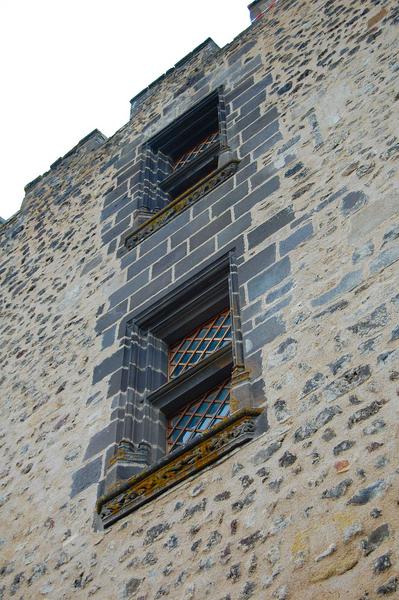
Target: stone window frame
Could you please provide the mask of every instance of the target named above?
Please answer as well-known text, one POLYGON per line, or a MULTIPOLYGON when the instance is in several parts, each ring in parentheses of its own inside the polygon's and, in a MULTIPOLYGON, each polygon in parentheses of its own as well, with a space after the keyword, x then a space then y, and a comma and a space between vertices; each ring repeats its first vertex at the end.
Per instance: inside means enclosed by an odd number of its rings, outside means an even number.
POLYGON ((121 253, 130 250, 172 219, 222 183, 237 171, 239 161, 233 154, 228 144, 226 120, 226 105, 223 86, 221 85, 144 143, 141 150, 142 161, 141 208, 135 213, 133 228, 124 235, 121 241, 121 253), (219 131, 218 140, 208 147, 186 165, 172 173, 170 157, 162 152, 162 148, 171 147, 181 126, 194 120, 213 103, 215 104, 219 131), (195 178, 194 172, 202 167, 207 160, 214 160, 214 168, 202 177, 195 178), (168 197, 168 192, 175 186, 185 188, 172 200, 168 197))
POLYGON ((161 300, 145 309, 128 322, 126 328, 124 366, 127 374, 122 379, 119 440, 106 461, 106 478, 100 485, 97 507, 103 526, 107 526, 223 456, 265 430, 266 423, 261 409, 252 407, 251 397, 245 384, 249 381, 249 373, 245 368, 240 319, 237 264, 233 250, 179 286, 161 300), (231 377, 230 414, 217 425, 168 454, 165 441, 168 414, 225 379, 231 377), (168 359, 168 345, 182 333, 186 333, 210 314, 226 307, 230 306, 232 326, 232 342, 201 361, 177 378, 167 381, 168 359))

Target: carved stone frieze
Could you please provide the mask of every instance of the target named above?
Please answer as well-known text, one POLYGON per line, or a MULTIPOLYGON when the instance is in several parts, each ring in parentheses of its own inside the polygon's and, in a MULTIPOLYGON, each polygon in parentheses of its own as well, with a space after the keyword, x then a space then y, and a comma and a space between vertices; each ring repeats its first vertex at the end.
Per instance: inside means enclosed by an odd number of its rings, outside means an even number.
POLYGON ((199 438, 185 447, 166 456, 152 467, 131 478, 109 494, 100 498, 97 503, 97 510, 105 527, 110 525, 121 517, 126 515, 178 483, 216 461, 225 454, 234 448, 250 440, 255 436, 257 425, 257 418, 261 413, 262 409, 244 409, 229 417, 215 427, 205 433, 199 438))
POLYGON ((127 249, 131 249, 188 207, 192 205, 202 197, 219 185, 236 172, 239 160, 234 159, 229 162, 203 179, 191 188, 179 196, 165 207, 139 226, 138 228, 125 238, 125 245, 127 249))

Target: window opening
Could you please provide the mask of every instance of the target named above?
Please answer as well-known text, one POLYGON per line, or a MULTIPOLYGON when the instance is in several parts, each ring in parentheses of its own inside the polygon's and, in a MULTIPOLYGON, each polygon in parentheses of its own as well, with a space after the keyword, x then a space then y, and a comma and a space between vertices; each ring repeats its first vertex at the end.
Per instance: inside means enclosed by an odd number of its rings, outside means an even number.
POLYGON ((169 352, 169 378, 172 379, 181 374, 204 358, 231 342, 232 338, 231 325, 231 317, 229 309, 226 309, 197 328, 189 335, 180 340, 169 352))
POLYGON ((184 152, 181 156, 177 158, 174 164, 174 171, 184 166, 201 154, 205 150, 210 147, 213 143, 219 140, 219 131, 215 131, 207 135, 204 139, 203 139, 188 150, 184 152))
POLYGON ((200 398, 188 403, 182 410, 168 420, 167 437, 167 441, 168 451, 170 452, 186 444, 200 434, 209 429, 226 417, 230 415, 230 379, 224 381, 218 386, 207 392, 200 398))
POLYGON ((224 101, 218 91, 211 94, 198 104, 184 114, 148 142, 147 146, 152 157, 148 167, 152 172, 147 174, 149 179, 154 180, 155 188, 154 192, 165 205, 187 191, 218 169, 218 159, 222 148, 226 145, 224 101))

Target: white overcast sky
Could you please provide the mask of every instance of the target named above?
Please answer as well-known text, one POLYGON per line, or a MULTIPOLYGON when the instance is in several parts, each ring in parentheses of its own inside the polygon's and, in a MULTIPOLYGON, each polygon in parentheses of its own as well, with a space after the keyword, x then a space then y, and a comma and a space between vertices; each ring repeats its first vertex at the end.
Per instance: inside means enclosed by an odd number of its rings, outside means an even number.
POLYGON ((52 162, 72 148, 82 138, 96 127, 109 137, 128 120, 130 99, 209 36, 222 47, 250 24, 247 0, 0 0, 0 45, 1 67, 0 120, 1 149, 0 164, 1 171, 0 216, 8 219, 20 208, 26 184, 47 170, 52 162))

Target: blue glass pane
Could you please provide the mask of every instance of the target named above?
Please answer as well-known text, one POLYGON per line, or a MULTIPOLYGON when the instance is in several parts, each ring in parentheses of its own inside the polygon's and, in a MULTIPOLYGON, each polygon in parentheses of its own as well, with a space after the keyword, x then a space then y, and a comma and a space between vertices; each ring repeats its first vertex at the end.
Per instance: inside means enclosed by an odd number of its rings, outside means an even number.
POLYGON ((206 349, 208 345, 209 342, 205 341, 203 343, 202 341, 198 349, 198 350, 202 351, 206 349))
POLYGON ((190 341, 187 340, 181 345, 180 350, 180 351, 184 351, 188 349, 190 345, 190 341))
POLYGON ((229 415, 230 411, 230 406, 227 404, 225 404, 219 414, 224 417, 225 416, 229 415))
POLYGON ((223 388, 223 389, 219 391, 218 396, 217 395, 218 400, 224 400, 228 397, 229 393, 229 389, 227 388, 223 388))
POLYGON ((208 412, 209 408, 211 405, 207 402, 202 402, 200 406, 198 408, 198 412, 202 414, 204 414, 208 412))
POLYGON ((209 336, 207 337, 213 337, 218 333, 218 329, 214 327, 210 329, 209 336))
POLYGON ((179 366, 175 367, 171 374, 174 378, 176 376, 182 371, 183 367, 184 366, 179 366))
POLYGON ((178 424, 179 427, 182 428, 186 426, 190 418, 190 416, 189 415, 185 415, 175 424, 178 424))
POLYGON ((212 403, 214 404, 211 404, 209 409, 208 410, 208 414, 212 415, 216 414, 216 413, 220 406, 220 404, 216 403, 212 403))
POLYGON ((216 322, 215 325, 218 326, 222 325, 224 323, 225 317, 219 317, 216 322))
POLYGON ((201 338, 205 337, 208 331, 208 329, 206 328, 204 328, 199 332, 197 337, 201 338))
POLYGON ((198 361, 201 357, 201 354, 199 353, 194 353, 190 362, 192 364, 198 362, 198 361))
POLYGON ((203 430, 201 431, 208 429, 210 425, 213 420, 213 419, 208 417, 208 418, 203 419, 203 420, 199 426, 198 429, 203 430))
POLYGON ((185 443, 189 441, 192 436, 192 432, 188 431, 186 431, 180 439, 180 442, 185 443))
POLYGON ((187 364, 187 362, 188 362, 190 358, 190 354, 187 354, 183 356, 180 362, 180 364, 187 364))
POLYGON ((214 351, 216 348, 218 344, 218 342, 217 341, 214 341, 210 342, 210 343, 208 347, 208 351, 214 351))
POLYGON ((196 427, 200 420, 200 417, 196 416, 194 417, 192 417, 188 425, 188 427, 193 429, 196 428, 196 427))
POLYGON ((196 340, 192 342, 189 349, 191 350, 195 350, 197 349, 200 342, 197 340, 196 340))

